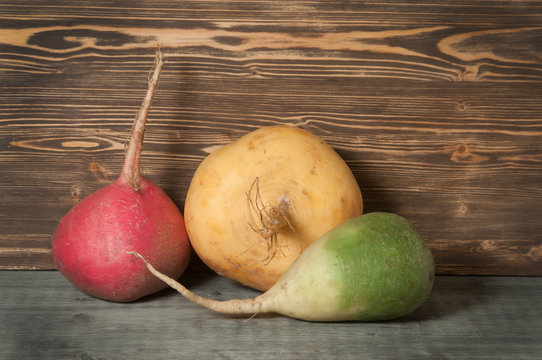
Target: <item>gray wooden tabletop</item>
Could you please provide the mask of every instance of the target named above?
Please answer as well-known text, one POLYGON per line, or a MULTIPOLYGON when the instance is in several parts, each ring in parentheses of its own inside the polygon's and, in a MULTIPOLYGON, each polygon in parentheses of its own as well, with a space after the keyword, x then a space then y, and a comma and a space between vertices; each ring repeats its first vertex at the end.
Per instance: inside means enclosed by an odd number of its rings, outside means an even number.
MULTIPOLYGON (((542 277, 480 277, 438 276, 429 299, 422 307, 401 320, 375 323, 310 323, 277 316, 259 316, 249 319, 222 315, 197 307, 169 289, 140 301, 128 304, 112 303, 90 297, 78 291, 56 271, 0 271, 0 359, 217 359, 498 359, 542 359, 542 308, 539 301, 542 297, 542 277)), ((218 299, 253 297, 257 292, 211 273, 188 273, 181 280, 198 294, 218 299)))

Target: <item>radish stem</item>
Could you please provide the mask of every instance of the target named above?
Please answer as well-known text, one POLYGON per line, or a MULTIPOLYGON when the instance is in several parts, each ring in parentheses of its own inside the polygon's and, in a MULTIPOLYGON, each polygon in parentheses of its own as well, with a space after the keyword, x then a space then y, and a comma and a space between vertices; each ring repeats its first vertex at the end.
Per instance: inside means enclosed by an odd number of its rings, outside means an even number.
POLYGON ((145 127, 149 110, 158 84, 161 70, 164 64, 164 57, 160 48, 158 48, 152 71, 154 70, 150 78, 147 91, 132 127, 130 140, 126 154, 121 176, 124 178, 130 187, 137 191, 139 190, 140 172, 140 159, 145 127))

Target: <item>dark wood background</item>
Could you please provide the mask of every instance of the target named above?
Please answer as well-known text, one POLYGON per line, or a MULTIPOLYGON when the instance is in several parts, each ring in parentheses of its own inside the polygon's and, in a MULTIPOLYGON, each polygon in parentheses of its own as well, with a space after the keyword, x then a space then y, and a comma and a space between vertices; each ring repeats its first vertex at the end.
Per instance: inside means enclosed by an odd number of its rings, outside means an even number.
POLYGON ((162 187, 182 209, 187 188, 198 163, 213 149, 259 127, 277 124, 293 124, 317 134, 333 146, 351 167, 363 192, 366 211, 389 211, 401 214, 417 225, 432 249, 439 274, 542 275, 542 1, 534 1, 162 1, 69 1, 0 1, 0 269, 54 269, 49 246, 58 221, 80 199, 115 179, 120 171, 131 124, 143 96, 156 45, 161 44, 168 59, 150 114, 142 162, 144 174, 162 187))

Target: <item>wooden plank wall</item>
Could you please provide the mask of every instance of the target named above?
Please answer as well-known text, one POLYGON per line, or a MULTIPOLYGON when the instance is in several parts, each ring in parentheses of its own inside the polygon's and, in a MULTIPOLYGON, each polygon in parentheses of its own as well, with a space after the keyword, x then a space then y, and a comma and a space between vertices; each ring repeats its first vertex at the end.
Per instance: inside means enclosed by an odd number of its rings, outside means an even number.
POLYGON ((143 173, 164 188, 181 209, 192 174, 209 151, 259 127, 277 124, 290 124, 302 127, 324 138, 350 165, 363 191, 366 211, 393 211, 409 218, 420 230, 433 250, 439 274, 483 274, 542 275, 542 1, 478 1, 198 1, 102 0, 14 1, 0 0, 0 269, 52 269, 50 244, 57 222, 77 201, 116 178, 120 172, 126 142, 132 122, 146 88, 147 77, 156 44, 161 44, 168 58, 151 112, 143 155, 143 173))

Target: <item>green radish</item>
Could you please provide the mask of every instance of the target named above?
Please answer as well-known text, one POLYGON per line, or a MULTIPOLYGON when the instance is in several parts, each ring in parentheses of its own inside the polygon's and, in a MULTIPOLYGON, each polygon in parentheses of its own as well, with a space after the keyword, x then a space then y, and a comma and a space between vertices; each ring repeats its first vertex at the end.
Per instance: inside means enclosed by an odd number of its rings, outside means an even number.
MULTIPOLYGON (((211 300, 196 295, 174 280, 158 272, 146 261, 148 269, 156 276, 194 303, 218 312, 234 314, 278 313, 294 318, 310 321, 372 321, 393 319, 406 315, 418 307, 427 299, 434 281, 434 262, 430 251, 412 224, 401 216, 389 213, 376 212, 359 216, 347 221, 326 233, 307 248, 268 291, 253 299, 220 301, 211 300)), ((144 260, 139 254, 131 252, 144 260)))

